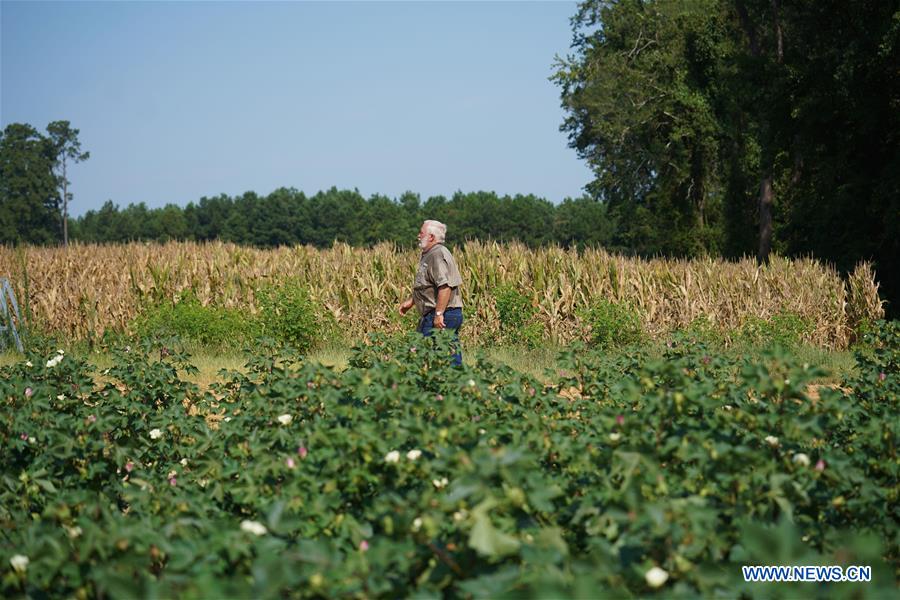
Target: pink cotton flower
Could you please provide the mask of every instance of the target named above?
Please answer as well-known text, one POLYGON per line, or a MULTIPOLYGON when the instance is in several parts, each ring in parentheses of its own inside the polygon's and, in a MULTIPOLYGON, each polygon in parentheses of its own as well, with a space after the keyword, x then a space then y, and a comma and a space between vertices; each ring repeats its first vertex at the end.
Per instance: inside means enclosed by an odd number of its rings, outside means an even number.
POLYGON ((624 419, 623 415, 617 415, 616 420, 617 425, 621 425, 620 426, 624 424, 624 419))
POLYGON ((289 457, 286 460, 286 466, 291 469, 295 468, 295 462, 293 458, 289 457))
POLYGON ((170 484, 173 487, 177 485, 177 481, 175 477, 172 477, 168 480, 170 484))
POLYGON ((95 414, 94 416, 93 414, 87 417, 88 422, 92 423, 96 422, 97 418, 95 414))
POLYGON ((300 446, 297 452, 301 459, 305 459, 306 455, 307 456, 308 452, 307 448, 304 446, 300 446))
POLYGON ((362 540, 359 545, 359 550, 363 552, 364 552, 368 551, 369 547, 369 543, 365 540, 362 540))
POLYGON ((438 401, 442 401, 444 398, 442 394, 437 394, 435 398, 438 401))
POLYGON ((882 371, 879 375, 879 381, 883 382, 886 378, 886 374, 883 372, 882 371))
POLYGON ((27 441, 28 437, 29 436, 25 433, 21 433, 23 434, 20 434, 20 439, 24 441, 27 441))
POLYGON ((130 462, 130 461, 126 463, 124 467, 127 473, 128 472, 129 473, 133 470, 134 466, 133 462, 130 462))
POLYGON ((24 394, 26 398, 29 398, 33 395, 33 391, 31 387, 26 387, 24 393, 24 394))
POLYGON ((815 470, 821 472, 825 470, 826 464, 824 460, 823 459, 819 459, 816 464, 815 466, 815 470))

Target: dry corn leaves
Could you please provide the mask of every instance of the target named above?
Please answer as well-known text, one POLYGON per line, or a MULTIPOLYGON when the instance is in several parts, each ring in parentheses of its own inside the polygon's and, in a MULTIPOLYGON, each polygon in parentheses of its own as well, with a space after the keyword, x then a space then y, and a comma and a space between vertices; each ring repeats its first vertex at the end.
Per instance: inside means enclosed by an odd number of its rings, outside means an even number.
MULTIPOLYGON (((775 256, 765 270, 750 259, 734 262, 710 258, 644 260, 619 256, 595 249, 578 252, 557 247, 530 249, 522 245, 468 242, 454 252, 462 272, 466 338, 474 341, 496 335, 499 328, 493 294, 498 285, 513 285, 531 297, 546 336, 561 344, 590 336, 577 314, 597 297, 630 303, 642 311, 645 331, 661 337, 703 316, 721 332, 737 330, 750 318, 768 318, 783 311, 795 314, 813 325, 807 342, 826 347, 846 348, 858 323, 883 317, 876 276, 869 263, 861 263, 845 283, 833 268, 810 259, 790 260, 775 256)), ((144 304, 175 300, 184 290, 192 289, 202 303, 242 308, 252 315, 257 312, 255 292, 260 285, 299 276, 309 286, 312 296, 326 306, 350 341, 357 342, 374 330, 395 334, 407 326, 393 315, 395 306, 408 294, 417 259, 416 250, 402 251, 387 243, 366 249, 341 244, 322 250, 306 246, 265 250, 220 243, 171 242, 166 244, 73 245, 68 248, 0 248, 0 276, 10 276, 21 305, 26 306, 39 326, 76 340, 101 335, 108 329, 126 331, 144 304)))

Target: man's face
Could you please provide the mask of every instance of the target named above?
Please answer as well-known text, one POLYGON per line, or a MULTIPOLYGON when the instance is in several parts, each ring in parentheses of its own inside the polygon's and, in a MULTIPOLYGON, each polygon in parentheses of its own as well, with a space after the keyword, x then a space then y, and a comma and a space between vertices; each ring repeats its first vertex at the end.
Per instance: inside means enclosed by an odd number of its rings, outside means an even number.
POLYGON ((426 232, 425 225, 423 224, 418 235, 418 242, 419 248, 423 250, 427 250, 434 242, 434 235, 426 232))

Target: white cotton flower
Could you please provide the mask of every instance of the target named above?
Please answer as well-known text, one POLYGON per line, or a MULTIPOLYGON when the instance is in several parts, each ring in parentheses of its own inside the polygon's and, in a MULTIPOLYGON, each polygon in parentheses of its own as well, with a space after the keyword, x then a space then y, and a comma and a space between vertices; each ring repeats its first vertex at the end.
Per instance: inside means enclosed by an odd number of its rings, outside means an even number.
POLYGON ((160 429, 156 428, 154 428, 149 432, 150 438, 155 440, 161 438, 163 434, 163 433, 160 429))
POLYGON ((28 438, 28 442, 32 444, 36 443, 36 438, 32 436, 31 436, 29 437, 28 438))
POLYGON ((61 361, 63 357, 61 356, 63 355, 57 355, 47 361, 46 366, 48 368, 53 368, 57 366, 61 361))
POLYGON ((57 400, 62 401, 64 401, 66 398, 64 394, 61 394, 57 396, 57 400))
POLYGON ((484 435, 486 433, 486 429, 482 428, 480 428, 479 427, 478 432, 480 435, 484 435))
POLYGON ((222 419, 226 422, 230 422, 232 419, 233 418, 229 416, 222 419))
POLYGON ((241 530, 255 535, 260 536, 265 535, 267 531, 266 527, 260 523, 256 521, 244 520, 241 524, 241 530))
POLYGON ((448 478, 444 477, 439 479, 434 479, 432 482, 435 488, 439 489, 443 488, 449 484, 448 478))
POLYGON ((64 528, 67 534, 70 539, 75 539, 81 536, 83 532, 79 526, 75 526, 71 527, 65 526, 64 528))
POLYGON ((453 520, 457 522, 459 522, 465 520, 468 516, 468 512, 464 509, 459 511, 454 512, 453 516, 453 520))
POLYGON ((284 414, 277 417, 277 419, 282 425, 288 425, 292 422, 293 418, 291 414, 284 414))
POLYGON ((183 466, 187 466, 188 462, 189 461, 185 458, 182 458, 180 462, 181 465, 183 466))
POLYGON ((648 585, 653 588, 657 588, 663 585, 669 577, 669 573, 661 568, 655 566, 646 572, 645 577, 648 585))
POLYGON ((473 379, 469 379, 466 384, 470 387, 475 387, 476 384, 474 380, 473 379))
POLYGON ((420 530, 422 526, 423 522, 422 518, 421 517, 417 517, 413 522, 412 527, 412 531, 416 532, 420 530))
POLYGON ((397 463, 400 458, 400 454, 398 450, 393 450, 385 454, 384 461, 388 463, 397 463))
POLYGON ((34 366, 33 365, 31 361, 26 361, 25 365, 30 368, 34 366))
POLYGON ((618 442, 621 438, 621 434, 617 432, 615 432, 609 434, 609 440, 613 442, 618 442))
POLYGON ((414 450, 410 450, 406 455, 409 460, 414 461, 418 459, 422 454, 421 450, 415 449, 414 450))
POLYGON ((12 557, 9 562, 15 571, 20 573, 24 573, 27 569, 28 565, 30 561, 27 556, 17 554, 12 557))
POLYGON ((765 440, 769 445, 774 447, 779 445, 779 440, 776 436, 769 435, 764 438, 765 440))
POLYGON ((803 453, 797 453, 792 457, 793 462, 801 466, 806 467, 810 465, 810 459, 807 454, 803 453))
POLYGON ((57 352, 58 355, 64 355, 64 350, 60 349, 58 349, 57 352))

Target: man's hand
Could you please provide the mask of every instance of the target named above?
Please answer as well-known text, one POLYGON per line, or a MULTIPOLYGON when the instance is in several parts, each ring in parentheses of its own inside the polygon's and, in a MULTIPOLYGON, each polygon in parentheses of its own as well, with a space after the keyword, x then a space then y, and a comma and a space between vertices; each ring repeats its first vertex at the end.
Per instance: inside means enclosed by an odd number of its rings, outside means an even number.
POLYGON ((435 315, 433 322, 434 327, 441 329, 447 328, 444 322, 444 315, 435 315))
POLYGON ((405 314, 409 309, 413 307, 414 304, 411 298, 400 304, 398 309, 401 316, 405 314))

